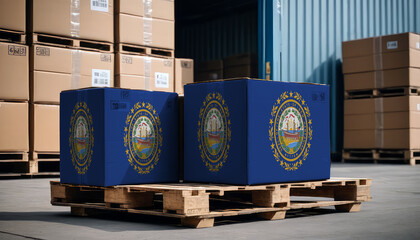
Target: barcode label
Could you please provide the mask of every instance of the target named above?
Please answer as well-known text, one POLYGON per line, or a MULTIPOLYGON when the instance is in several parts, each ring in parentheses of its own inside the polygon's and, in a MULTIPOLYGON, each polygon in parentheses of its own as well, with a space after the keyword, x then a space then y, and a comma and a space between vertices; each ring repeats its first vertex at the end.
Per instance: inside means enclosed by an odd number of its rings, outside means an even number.
POLYGON ((169 88, 169 75, 170 74, 166 73, 155 72, 155 87, 158 88, 169 88))
POLYGON ((416 48, 420 48, 420 42, 416 42, 416 48))
POLYGON ((91 0, 91 10, 94 11, 108 12, 108 0, 91 0))
POLYGON ((398 41, 388 41, 387 44, 387 49, 397 49, 398 47, 398 41))
POLYGON ((110 87, 111 77, 111 75, 110 70, 96 69, 92 69, 92 86, 95 87, 110 87))
POLYGON ((417 104, 417 111, 420 111, 420 104, 417 104))

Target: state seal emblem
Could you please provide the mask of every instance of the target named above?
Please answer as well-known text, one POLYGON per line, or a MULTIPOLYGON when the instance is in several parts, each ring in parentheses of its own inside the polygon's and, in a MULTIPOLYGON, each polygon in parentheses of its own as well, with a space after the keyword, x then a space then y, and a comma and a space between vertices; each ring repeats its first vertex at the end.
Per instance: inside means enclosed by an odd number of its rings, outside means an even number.
POLYGON ((271 112, 271 116, 269 122, 269 139, 271 143, 271 149, 276 160, 286 171, 296 171, 304 162, 307 159, 311 145, 312 135, 313 133, 311 116, 309 108, 306 104, 306 102, 298 92, 288 92, 286 91, 276 100, 271 112))
POLYGON ((92 160, 94 140, 93 130, 92 123, 92 117, 89 108, 85 102, 78 102, 73 109, 72 115, 70 121, 69 137, 70 151, 73 165, 78 174, 85 174, 90 166, 92 160))
POLYGON ((124 130, 124 143, 126 156, 130 164, 134 169, 134 170, 140 174, 147 174, 151 172, 158 163, 162 149, 162 140, 163 142, 162 133, 161 122, 157 112, 151 104, 146 102, 138 102, 132 107, 127 116, 126 121, 126 126, 124 130))
POLYGON ((221 94, 216 92, 214 93, 209 93, 206 97, 199 112, 198 131, 198 135, 199 149, 202 160, 210 172, 218 172, 223 166, 227 159, 229 153, 231 137, 231 133, 230 126, 231 124, 229 110, 221 94))

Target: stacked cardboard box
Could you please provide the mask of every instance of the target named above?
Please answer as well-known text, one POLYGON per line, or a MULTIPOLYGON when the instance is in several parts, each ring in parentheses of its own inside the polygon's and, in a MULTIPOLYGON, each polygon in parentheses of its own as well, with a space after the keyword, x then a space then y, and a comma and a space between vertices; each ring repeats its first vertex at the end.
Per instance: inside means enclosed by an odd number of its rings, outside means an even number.
POLYGON ((29 73, 30 97, 29 115, 30 137, 29 146, 32 158, 36 162, 41 154, 50 158, 56 154, 57 159, 60 150, 59 141, 59 116, 60 92, 66 90, 87 87, 114 87, 114 81, 113 26, 114 14, 113 1, 91 0, 83 0, 76 2, 69 0, 56 1, 52 0, 30 0, 28 6, 28 29, 30 33, 30 56, 29 73))
POLYGON ((200 62, 196 65, 195 74, 195 78, 197 82, 203 81, 214 80, 222 79, 224 78, 223 73, 223 60, 214 60, 212 61, 200 62))
POLYGON ((116 0, 115 23, 115 38, 118 51, 115 56, 116 60, 115 78, 117 87, 135 89, 159 91, 183 93, 183 85, 193 82, 193 64, 191 59, 174 59, 174 1, 160 0, 150 1, 136 0, 128 1, 116 0))
POLYGON ((343 42, 343 61, 344 83, 346 99, 345 104, 344 149, 420 149, 420 96, 417 96, 420 85, 420 35, 411 33, 398 34, 343 42))
POLYGON ((27 46, 20 44, 25 42, 26 26, 25 22, 26 4, 25 0, 1 0, 0 3, 0 101, 0 174, 10 173, 25 172, 28 164, 29 140, 29 103, 29 51, 27 46))
POLYGON ((233 78, 242 77, 257 78, 258 72, 258 67, 257 58, 255 54, 242 54, 240 55, 235 55, 227 57, 223 59, 223 74, 224 78, 233 78))

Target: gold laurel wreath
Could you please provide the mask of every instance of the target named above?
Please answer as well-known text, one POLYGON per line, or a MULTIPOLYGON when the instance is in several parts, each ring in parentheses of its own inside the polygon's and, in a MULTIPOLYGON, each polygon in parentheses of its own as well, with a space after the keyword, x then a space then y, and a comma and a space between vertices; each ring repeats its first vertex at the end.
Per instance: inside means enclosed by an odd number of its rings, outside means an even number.
POLYGON ((163 140, 162 133, 161 122, 159 117, 156 113, 156 111, 150 103, 146 102, 137 102, 131 109, 128 114, 125 122, 126 126, 124 129, 124 146, 126 149, 126 153, 128 160, 130 164, 134 169, 134 170, 140 174, 148 174, 154 169, 158 162, 160 157, 161 152, 161 148, 163 140), (157 153, 152 163, 145 167, 142 167, 137 164, 136 163, 134 158, 131 154, 129 148, 129 141, 130 143, 129 134, 131 130, 130 127, 131 118, 141 109, 147 109, 152 114, 155 119, 156 124, 158 130, 156 134, 158 139, 157 144, 157 153))
POLYGON ((84 175, 87 171, 87 170, 90 165, 92 160, 94 141, 94 132, 92 116, 91 117, 90 111, 86 103, 87 102, 77 102, 74 108, 73 109, 72 115, 70 119, 69 140, 70 149, 70 153, 72 157, 72 162, 75 168, 75 169, 79 175, 84 175), (84 165, 81 167, 78 166, 75 153, 73 147, 74 123, 76 120, 75 115, 77 111, 79 108, 83 108, 85 110, 88 123, 89 128, 88 129, 90 134, 89 135, 89 148, 87 151, 86 161, 84 165))
POLYGON ((269 121, 269 139, 271 143, 271 148, 273 152, 273 155, 278 163, 287 171, 294 171, 298 169, 303 163, 307 158, 309 154, 309 150, 311 145, 309 143, 305 148, 302 157, 293 163, 289 163, 282 158, 279 153, 275 143, 275 138, 274 134, 276 134, 276 129, 274 129, 277 111, 283 102, 288 99, 294 99, 300 103, 308 119, 309 119, 308 124, 308 143, 312 138, 313 131, 312 126, 312 122, 310 118, 310 114, 309 107, 306 105, 304 100, 301 95, 297 92, 291 92, 293 91, 287 92, 287 91, 282 93, 280 97, 278 98, 273 106, 271 113, 271 117, 269 121))
POLYGON ((212 172, 218 172, 223 166, 227 159, 230 148, 231 135, 231 131, 230 127, 231 123, 229 119, 230 115, 228 107, 225 105, 225 101, 220 93, 209 93, 203 102, 202 106, 199 113, 198 130, 197 134, 199 145, 200 155, 203 162, 208 169, 212 172), (201 141, 203 134, 201 126, 204 117, 204 112, 207 105, 210 101, 216 99, 222 106, 227 119, 226 123, 227 143, 226 150, 220 161, 215 165, 210 164, 205 155, 205 147, 201 141))

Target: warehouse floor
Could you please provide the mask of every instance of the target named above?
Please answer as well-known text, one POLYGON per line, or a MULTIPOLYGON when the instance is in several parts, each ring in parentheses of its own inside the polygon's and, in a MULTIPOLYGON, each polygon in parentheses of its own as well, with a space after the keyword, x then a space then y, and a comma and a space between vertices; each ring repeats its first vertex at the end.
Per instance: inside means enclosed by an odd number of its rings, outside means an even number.
POLYGON ((192 229, 180 227, 177 221, 165 218, 149 217, 107 215, 100 218, 87 218, 71 216, 68 207, 55 207, 50 205, 50 196, 49 181, 58 179, 6 180, 0 181, 0 239, 129 239, 262 239, 384 239, 420 239, 420 229, 418 225, 420 221, 420 166, 398 165, 342 164, 335 163, 332 167, 332 176, 339 177, 369 177, 373 179, 371 194, 373 198, 372 202, 363 203, 361 212, 355 213, 335 213, 331 210, 315 211, 310 211, 298 214, 288 215, 285 220, 271 221, 260 220, 255 217, 244 217, 228 219, 228 221, 216 223, 216 227, 201 229, 192 229))

